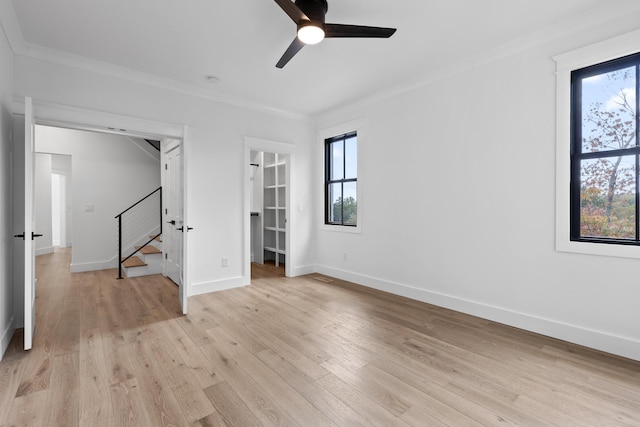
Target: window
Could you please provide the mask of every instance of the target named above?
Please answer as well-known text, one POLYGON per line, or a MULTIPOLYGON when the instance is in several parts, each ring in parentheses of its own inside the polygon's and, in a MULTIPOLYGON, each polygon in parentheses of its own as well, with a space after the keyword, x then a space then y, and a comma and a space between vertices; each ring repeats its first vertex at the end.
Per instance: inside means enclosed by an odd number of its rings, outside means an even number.
POLYGON ((640 52, 610 61, 572 71, 571 76, 571 126, 570 237, 572 241, 599 243, 611 243, 627 245, 640 245, 640 190, 638 179, 640 168, 639 124, 638 119, 638 88, 640 77, 640 52))
POLYGON ((357 222, 357 132, 352 132, 345 134, 325 139, 325 224, 355 227, 357 222))

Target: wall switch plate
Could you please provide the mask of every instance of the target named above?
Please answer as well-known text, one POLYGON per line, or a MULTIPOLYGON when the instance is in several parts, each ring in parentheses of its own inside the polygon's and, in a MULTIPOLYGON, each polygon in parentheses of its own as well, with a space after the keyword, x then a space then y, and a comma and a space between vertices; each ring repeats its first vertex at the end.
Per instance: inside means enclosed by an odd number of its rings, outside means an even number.
POLYGON ((221 267, 228 267, 228 261, 229 261, 227 257, 223 257, 222 259, 221 257, 221 267))

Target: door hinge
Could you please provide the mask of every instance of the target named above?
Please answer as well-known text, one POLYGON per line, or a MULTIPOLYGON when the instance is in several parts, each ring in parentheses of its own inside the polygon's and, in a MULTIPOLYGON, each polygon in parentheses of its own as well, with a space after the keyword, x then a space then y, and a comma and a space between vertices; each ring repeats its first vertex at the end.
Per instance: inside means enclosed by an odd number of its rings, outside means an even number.
POLYGON ((168 164, 165 164, 165 170, 168 170, 168 164))
POLYGON ((168 259, 168 254, 167 253, 163 254, 165 255, 165 259, 168 259))

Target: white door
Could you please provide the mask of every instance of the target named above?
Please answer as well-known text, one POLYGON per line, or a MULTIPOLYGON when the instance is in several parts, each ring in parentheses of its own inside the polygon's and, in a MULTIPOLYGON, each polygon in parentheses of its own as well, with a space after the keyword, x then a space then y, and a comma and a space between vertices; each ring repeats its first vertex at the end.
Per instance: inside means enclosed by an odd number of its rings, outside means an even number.
POLYGON ((187 314, 187 288, 184 273, 185 268, 184 257, 187 231, 184 216, 183 145, 178 141, 166 141, 163 152, 164 164, 164 187, 163 191, 164 209, 163 244, 165 255, 163 267, 164 274, 179 286, 179 297, 183 313, 187 314))
POLYGON ((24 245, 24 349, 28 350, 32 348, 33 338, 35 327, 35 292, 36 288, 35 267, 35 245, 33 240, 36 236, 35 231, 34 192, 34 125, 32 99, 26 96, 25 101, 25 130, 24 151, 25 155, 24 162, 24 229, 23 233, 24 245))

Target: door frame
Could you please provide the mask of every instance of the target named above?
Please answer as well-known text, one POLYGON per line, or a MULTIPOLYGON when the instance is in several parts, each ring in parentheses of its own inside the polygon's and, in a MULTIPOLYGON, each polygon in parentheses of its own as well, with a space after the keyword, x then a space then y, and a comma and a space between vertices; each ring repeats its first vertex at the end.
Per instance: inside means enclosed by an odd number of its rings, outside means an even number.
POLYGON ((285 277, 292 277, 293 272, 292 268, 294 256, 292 245, 291 225, 293 220, 291 216, 291 203, 293 190, 291 184, 291 179, 294 162, 295 152, 296 146, 292 144, 259 138, 244 136, 244 143, 243 167, 244 185, 243 222, 244 226, 243 235, 244 240, 243 245, 243 276, 247 278, 248 285, 251 281, 251 220, 250 216, 251 198, 251 151, 258 151, 288 155, 286 182, 286 206, 285 213, 286 217, 285 232, 285 242, 287 253, 285 263, 285 277))
MULTIPOLYGON (((188 188, 187 171, 187 160, 190 144, 188 135, 190 130, 186 124, 179 125, 93 110, 53 103, 40 101, 33 99, 33 119, 34 125, 43 125, 78 130, 107 133, 151 139, 169 138, 178 140, 182 146, 183 168, 183 217, 187 225, 188 188)), ((184 233, 183 242, 183 259, 181 263, 182 268, 183 290, 185 297, 185 303, 182 310, 186 312, 186 296, 190 295, 191 285, 189 281, 189 264, 187 254, 187 242, 186 233, 184 233)), ((24 115, 25 107, 24 97, 14 97, 13 110, 15 114, 24 115)))

